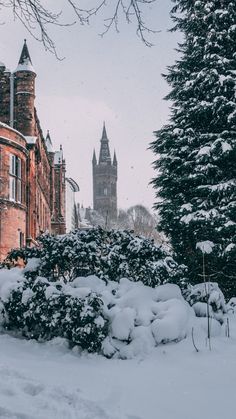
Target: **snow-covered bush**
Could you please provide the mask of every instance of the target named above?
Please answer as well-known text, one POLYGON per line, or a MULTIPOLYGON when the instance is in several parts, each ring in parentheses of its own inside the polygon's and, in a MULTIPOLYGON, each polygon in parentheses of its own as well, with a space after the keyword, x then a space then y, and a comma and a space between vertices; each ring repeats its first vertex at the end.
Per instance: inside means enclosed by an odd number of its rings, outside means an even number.
POLYGON ((109 335, 103 343, 103 352, 106 356, 111 357, 131 358, 137 355, 144 355, 151 351, 156 345, 169 342, 178 341, 186 337, 189 329, 189 321, 192 317, 193 313, 188 303, 186 303, 181 294, 179 287, 174 284, 167 284, 153 288, 146 286, 140 282, 135 283, 123 278, 120 283, 113 286, 112 295, 106 314, 110 324, 109 331, 109 335))
POLYGON ((84 230, 80 230, 61 236, 54 237, 49 235, 44 235, 39 238, 40 247, 26 248, 18 250, 14 250, 9 254, 9 259, 17 259, 19 256, 27 261, 31 258, 37 258, 38 262, 31 270, 30 276, 33 269, 36 275, 45 277, 52 281, 62 278, 66 281, 70 281, 79 276, 95 275, 106 281, 111 280, 118 280, 123 277, 129 278, 135 281, 141 281, 147 285, 154 286, 168 282, 182 282, 185 275, 185 267, 176 263, 171 255, 160 246, 154 245, 153 241, 143 238, 133 236, 129 231, 106 231, 99 227, 94 229, 84 230))
POLYGON ((226 312, 226 306, 224 296, 217 283, 209 282, 201 283, 194 286, 190 286, 185 292, 186 299, 193 308, 197 317, 207 317, 207 302, 208 304, 210 317, 214 318, 223 324, 224 319, 224 315, 226 312))
MULTIPOLYGON (((107 335, 107 321, 103 315, 103 307, 104 303, 97 293, 91 291, 84 294, 76 294, 71 286, 69 289, 65 284, 59 282, 51 283, 45 278, 40 277, 34 278, 26 278, 20 274, 16 275, 16 279, 7 281, 10 272, 5 270, 6 280, 1 284, 0 293, 1 325, 4 329, 16 332, 24 337, 44 341, 57 337, 62 337, 67 339, 72 346, 77 345, 89 352, 96 352, 100 351, 102 342, 107 335)), ((1 276, 5 273, 1 270, 1 276)))
POLYGON ((187 335, 189 328, 188 324, 194 312, 184 299, 178 286, 174 284, 165 284, 154 288, 144 285, 141 281, 135 282, 123 277, 118 281, 105 281, 95 276, 79 277, 65 284, 62 280, 51 282, 45 278, 31 276, 30 270, 37 266, 37 260, 31 260, 25 270, 16 268, 9 270, 0 269, 0 322, 1 328, 27 338, 33 338, 40 341, 50 340, 59 337, 65 338, 70 342, 71 346, 76 345, 90 352, 98 352, 110 357, 131 358, 138 355, 142 356, 148 353, 158 344, 181 340, 187 335))
POLYGON ((227 312, 229 313, 233 313, 233 315, 236 311, 236 297, 232 297, 229 301, 226 306, 227 308, 227 312))

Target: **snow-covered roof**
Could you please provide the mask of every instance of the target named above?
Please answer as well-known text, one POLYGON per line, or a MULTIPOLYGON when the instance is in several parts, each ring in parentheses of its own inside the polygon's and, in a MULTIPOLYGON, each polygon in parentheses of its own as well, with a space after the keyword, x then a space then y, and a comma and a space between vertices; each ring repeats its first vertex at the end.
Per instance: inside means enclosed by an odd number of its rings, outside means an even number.
POLYGON ((31 72, 36 73, 29 59, 25 59, 24 63, 19 63, 15 71, 14 72, 24 71, 28 71, 31 72))
POLYGON ((25 136, 25 138, 27 142, 27 144, 35 144, 37 139, 37 137, 35 136, 25 136))

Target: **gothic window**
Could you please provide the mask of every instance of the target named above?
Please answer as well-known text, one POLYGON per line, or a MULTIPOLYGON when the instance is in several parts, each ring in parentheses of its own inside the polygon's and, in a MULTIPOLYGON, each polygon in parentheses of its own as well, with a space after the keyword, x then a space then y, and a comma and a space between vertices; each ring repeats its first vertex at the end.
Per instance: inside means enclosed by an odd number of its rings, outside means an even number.
POLYGON ((21 168, 21 160, 18 156, 11 154, 10 155, 10 159, 9 180, 9 199, 17 202, 22 202, 22 189, 21 168))
POLYGON ((103 193, 104 191, 104 196, 107 196, 108 194, 108 190, 105 186, 103 193))

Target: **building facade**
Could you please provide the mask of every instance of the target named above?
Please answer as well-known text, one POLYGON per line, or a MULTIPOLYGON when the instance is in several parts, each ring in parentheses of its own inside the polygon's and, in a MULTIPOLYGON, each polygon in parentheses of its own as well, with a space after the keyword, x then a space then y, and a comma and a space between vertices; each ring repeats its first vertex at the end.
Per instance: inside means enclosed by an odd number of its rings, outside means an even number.
POLYGON ((105 122, 104 124, 102 134, 99 156, 98 161, 94 150, 92 162, 93 172, 93 209, 103 216, 107 225, 111 221, 117 219, 117 165, 118 167, 116 155, 115 151, 112 161, 110 151, 109 142, 106 131, 105 122))
POLYGON ((43 232, 47 231, 53 234, 65 234, 65 213, 66 209, 65 198, 65 175, 66 169, 62 148, 54 153, 49 132, 44 137, 35 107, 35 82, 36 74, 30 56, 27 45, 25 41, 17 68, 12 74, 3 63, 0 63, 0 259, 3 259, 12 248, 20 247, 26 245, 31 246, 37 244, 37 237, 43 232))

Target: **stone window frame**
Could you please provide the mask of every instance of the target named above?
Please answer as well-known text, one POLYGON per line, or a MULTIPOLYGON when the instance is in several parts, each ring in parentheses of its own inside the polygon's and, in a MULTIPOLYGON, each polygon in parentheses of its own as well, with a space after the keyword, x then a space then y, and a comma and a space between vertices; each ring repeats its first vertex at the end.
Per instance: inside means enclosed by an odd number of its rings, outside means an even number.
POLYGON ((20 157, 10 152, 9 157, 9 198, 10 200, 15 202, 22 203, 22 161, 20 157))

